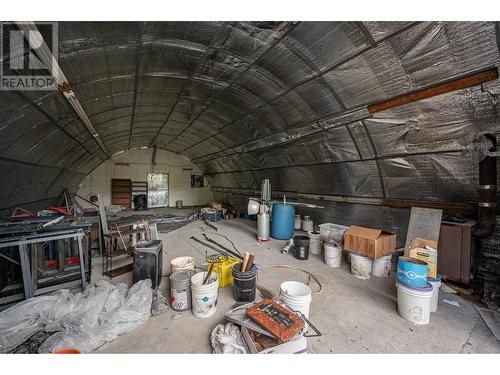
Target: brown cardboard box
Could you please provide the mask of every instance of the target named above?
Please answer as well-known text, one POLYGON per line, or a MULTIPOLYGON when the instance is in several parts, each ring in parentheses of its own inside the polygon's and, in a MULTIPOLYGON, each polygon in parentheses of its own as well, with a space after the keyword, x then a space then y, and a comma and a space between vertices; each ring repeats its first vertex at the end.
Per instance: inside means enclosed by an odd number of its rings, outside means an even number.
POLYGON ((429 267, 428 277, 433 278, 437 278, 437 259, 438 255, 437 250, 437 242, 435 241, 419 238, 418 237, 411 241, 410 257, 421 260, 427 263, 429 267))
POLYGON ((352 225, 344 234, 344 249, 348 251, 375 259, 379 258, 382 256, 392 253, 396 251, 396 235, 390 232, 384 231, 380 229, 376 229, 357 226, 352 225))
POLYGON ((222 204, 219 202, 211 202, 211 207, 218 211, 222 210, 222 204))

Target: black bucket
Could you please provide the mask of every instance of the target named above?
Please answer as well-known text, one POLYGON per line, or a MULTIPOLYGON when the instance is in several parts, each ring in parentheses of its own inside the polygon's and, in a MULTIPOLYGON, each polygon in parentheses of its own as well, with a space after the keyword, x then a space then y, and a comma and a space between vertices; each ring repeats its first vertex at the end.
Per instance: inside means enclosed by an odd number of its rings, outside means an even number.
POLYGON ((296 259, 303 260, 307 260, 309 257, 309 241, 310 241, 308 236, 295 236, 293 239, 293 243, 294 256, 296 259))
POLYGON ((257 280, 257 271, 253 271, 241 272, 241 263, 237 263, 232 267, 233 285, 233 291, 234 299, 238 302, 252 302, 255 300, 257 280))

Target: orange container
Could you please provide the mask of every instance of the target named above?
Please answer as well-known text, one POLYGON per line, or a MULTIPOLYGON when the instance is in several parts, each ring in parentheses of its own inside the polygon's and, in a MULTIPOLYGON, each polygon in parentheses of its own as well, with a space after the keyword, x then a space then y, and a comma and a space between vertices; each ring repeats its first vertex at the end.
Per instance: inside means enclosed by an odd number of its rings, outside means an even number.
POLYGON ((68 348, 64 348, 66 349, 60 349, 52 353, 53 354, 80 354, 80 351, 76 349, 68 348))

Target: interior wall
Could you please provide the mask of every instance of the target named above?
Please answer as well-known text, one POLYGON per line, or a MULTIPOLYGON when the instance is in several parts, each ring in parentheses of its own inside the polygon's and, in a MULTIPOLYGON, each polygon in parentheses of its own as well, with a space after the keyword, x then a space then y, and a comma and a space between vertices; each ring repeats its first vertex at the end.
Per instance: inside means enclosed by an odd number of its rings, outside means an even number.
MULTIPOLYGON (((191 188, 191 174, 201 174, 200 170, 187 159, 174 153, 162 150, 157 150, 156 161, 155 165, 152 165, 153 149, 135 149, 113 156, 112 160, 107 160, 89 174, 82 182, 78 190, 78 194, 88 199, 91 195, 95 195, 99 192, 103 192, 105 205, 111 204, 111 179, 130 179, 134 181, 147 181, 147 173, 169 173, 169 206, 174 207, 177 200, 182 200, 184 206, 202 205, 213 200, 213 194, 209 186, 202 188, 191 188), (129 165, 121 165, 116 163, 126 163, 129 165)), ((92 207, 91 205, 80 201, 83 207, 92 207)))

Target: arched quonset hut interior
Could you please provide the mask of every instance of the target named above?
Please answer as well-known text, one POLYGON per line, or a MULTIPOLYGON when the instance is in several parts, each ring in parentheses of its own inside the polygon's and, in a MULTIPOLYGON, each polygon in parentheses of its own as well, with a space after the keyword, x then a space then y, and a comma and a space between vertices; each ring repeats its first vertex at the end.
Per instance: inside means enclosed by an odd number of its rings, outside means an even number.
MULTIPOLYGON (((137 179, 136 175, 157 171, 169 174, 170 208, 182 199, 185 206, 204 206, 213 201, 244 213, 250 197, 260 197, 262 179, 270 179, 273 198, 324 206, 320 209, 297 206, 295 213, 310 216, 314 224, 331 223, 379 228, 395 233, 397 248, 404 248, 412 207, 424 207, 443 210, 442 221, 474 220, 470 250, 469 279, 464 287, 480 298, 498 309, 499 246, 500 236, 496 213, 498 167, 494 153, 500 130, 499 110, 500 82, 498 78, 500 35, 500 24, 493 22, 58 22, 57 91, 0 90, 0 214, 7 220, 16 207, 35 212, 61 203, 62 192, 77 193, 87 200, 102 191, 106 205, 111 203, 111 178, 137 179), (204 175, 205 188, 191 188, 191 174, 204 175)), ((4 31, 3 42, 10 41, 10 50, 2 55, 3 63, 30 57, 26 49, 14 50, 15 44, 4 31)), ((252 229, 255 223, 239 218, 220 221, 221 226, 245 220, 252 229)), ((279 260, 283 242, 271 240, 279 260)), ((93 208, 89 202, 78 200, 82 208, 93 208)), ((38 27, 45 40, 49 37, 39 23, 38 27)))

